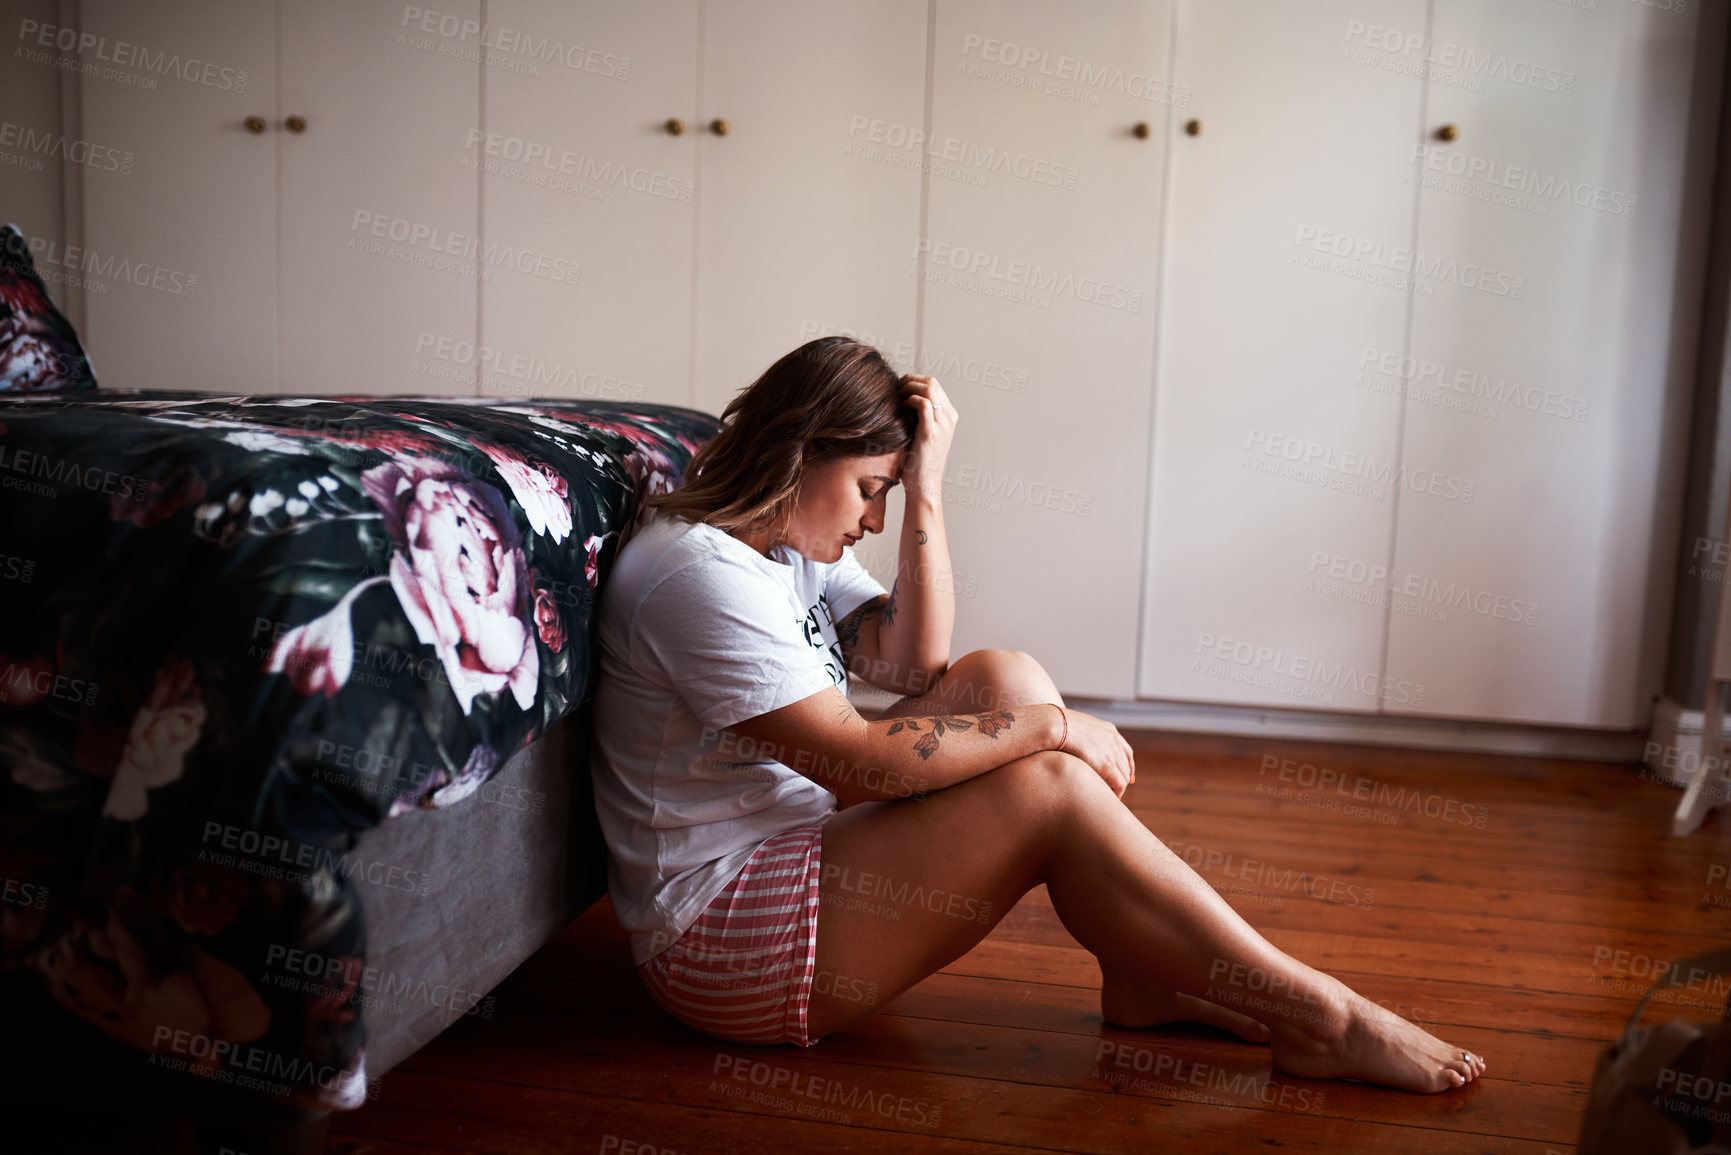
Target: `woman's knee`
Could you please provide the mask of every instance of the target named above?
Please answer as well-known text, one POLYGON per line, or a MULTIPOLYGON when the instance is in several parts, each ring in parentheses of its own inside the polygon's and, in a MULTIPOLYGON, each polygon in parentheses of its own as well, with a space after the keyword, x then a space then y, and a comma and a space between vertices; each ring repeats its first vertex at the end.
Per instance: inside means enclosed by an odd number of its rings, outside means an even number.
POLYGON ((1059 700, 1055 684, 1039 662, 1030 654, 1022 650, 988 648, 969 652, 952 664, 951 671, 961 667, 978 690, 978 709, 1012 709, 1035 702, 1059 700))
POLYGON ((1111 791, 1085 761, 1062 751, 1044 750, 1016 760, 992 772, 1000 781, 1000 787, 1008 795, 1017 814, 1034 827, 1042 829, 1071 818, 1081 810, 1099 800, 1096 796, 1103 789, 1109 799, 1111 791))

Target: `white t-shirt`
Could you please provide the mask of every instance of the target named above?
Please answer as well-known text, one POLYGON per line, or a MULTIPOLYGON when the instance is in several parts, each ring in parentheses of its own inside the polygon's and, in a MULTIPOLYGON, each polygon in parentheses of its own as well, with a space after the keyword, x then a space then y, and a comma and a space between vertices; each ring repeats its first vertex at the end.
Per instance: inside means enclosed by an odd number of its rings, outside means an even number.
POLYGON ((817 563, 782 545, 768 557, 716 527, 656 511, 623 547, 600 598, 601 657, 595 700, 592 772, 598 817, 609 846, 609 891, 620 925, 630 933, 634 963, 641 964, 675 942, 766 839, 790 829, 822 823, 837 811, 835 795, 724 728, 807 697, 835 684, 847 692, 848 680, 834 623, 886 591, 846 549, 836 563, 817 563))

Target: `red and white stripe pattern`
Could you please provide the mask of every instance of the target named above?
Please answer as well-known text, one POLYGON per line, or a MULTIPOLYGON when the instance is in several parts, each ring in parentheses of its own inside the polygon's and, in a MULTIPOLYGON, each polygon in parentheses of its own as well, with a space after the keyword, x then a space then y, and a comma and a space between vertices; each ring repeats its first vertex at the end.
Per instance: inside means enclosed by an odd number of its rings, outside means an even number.
POLYGON ((736 1042, 766 1044, 790 1042, 809 1047, 818 1040, 807 1038, 806 1019, 815 968, 817 915, 820 903, 820 865, 822 825, 796 828, 770 837, 755 850, 741 870, 674 944, 637 968, 652 996, 676 1019, 708 1035, 736 1042))

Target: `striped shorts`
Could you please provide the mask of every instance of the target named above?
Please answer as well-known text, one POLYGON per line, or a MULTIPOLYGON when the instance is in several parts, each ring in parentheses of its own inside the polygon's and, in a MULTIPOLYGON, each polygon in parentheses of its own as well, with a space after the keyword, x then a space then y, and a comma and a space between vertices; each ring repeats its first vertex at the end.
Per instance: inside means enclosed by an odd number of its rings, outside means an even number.
POLYGON ((743 867, 676 942, 637 968, 652 997, 676 1019, 707 1035, 741 1043, 814 1045, 805 1028, 815 969, 817 919, 820 902, 821 825, 796 828, 770 837, 752 853, 743 867))

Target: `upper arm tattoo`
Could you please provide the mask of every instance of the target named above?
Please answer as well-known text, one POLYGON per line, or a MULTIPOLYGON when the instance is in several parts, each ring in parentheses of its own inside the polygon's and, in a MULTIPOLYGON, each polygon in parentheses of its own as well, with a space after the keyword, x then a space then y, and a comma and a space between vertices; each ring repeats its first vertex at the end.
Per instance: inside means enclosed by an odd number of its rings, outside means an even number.
POLYGON ((887 599, 882 604, 882 620, 884 625, 893 625, 894 618, 897 610, 896 603, 899 590, 899 576, 892 586, 891 592, 887 595, 887 599))
POLYGON ((838 640, 844 648, 851 648, 857 645, 859 632, 867 617, 882 612, 891 600, 891 595, 879 595, 878 597, 862 605, 839 622, 836 626, 838 640))

